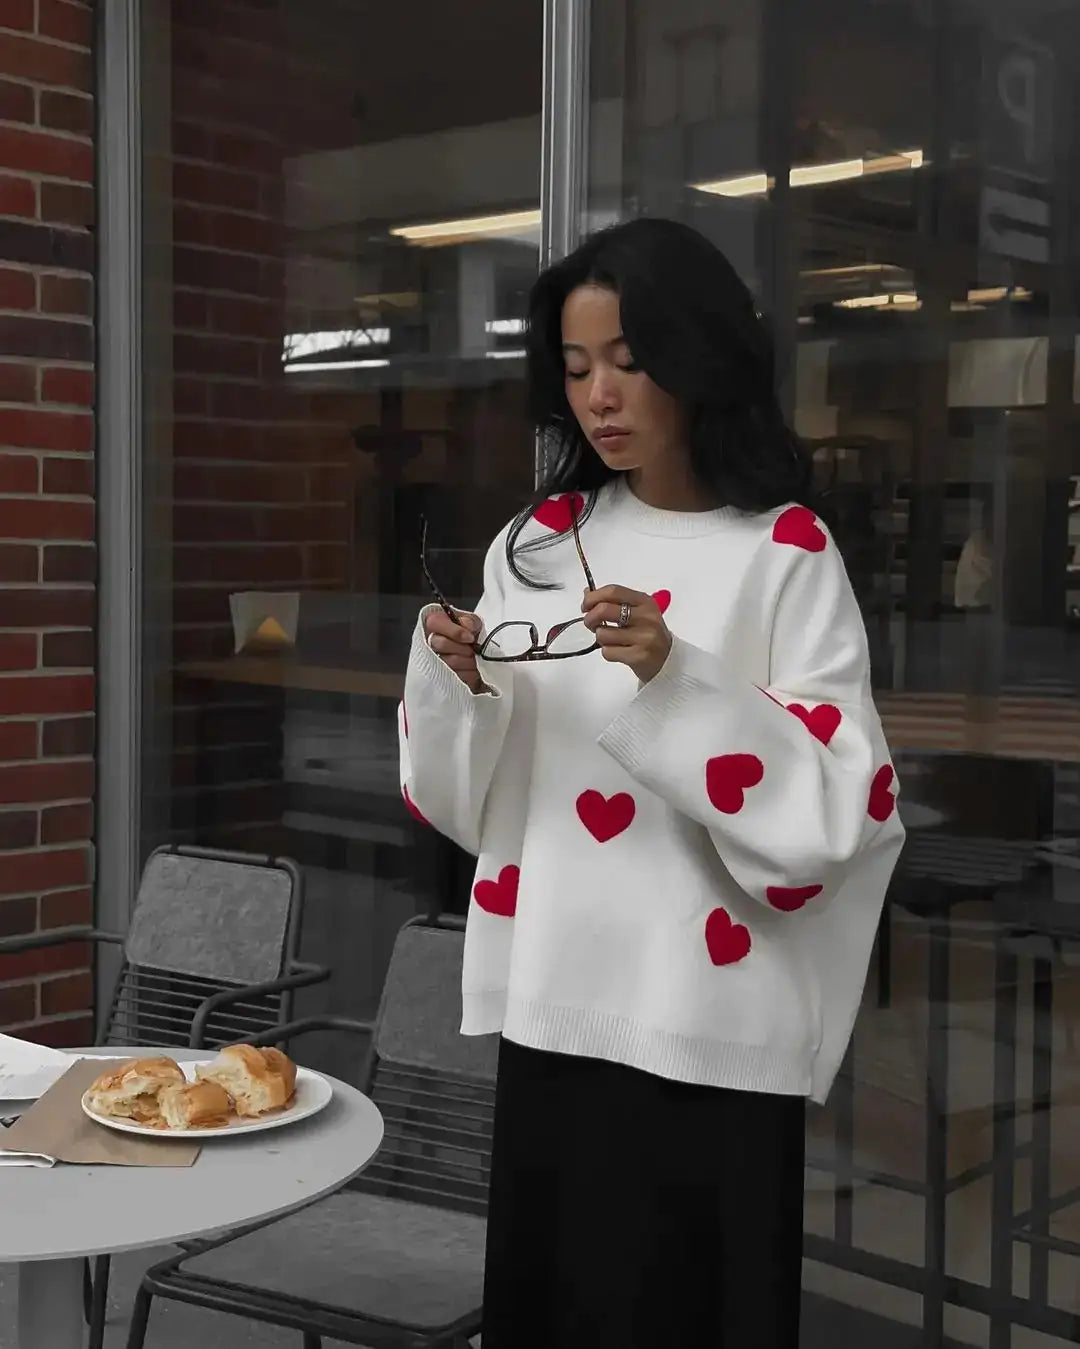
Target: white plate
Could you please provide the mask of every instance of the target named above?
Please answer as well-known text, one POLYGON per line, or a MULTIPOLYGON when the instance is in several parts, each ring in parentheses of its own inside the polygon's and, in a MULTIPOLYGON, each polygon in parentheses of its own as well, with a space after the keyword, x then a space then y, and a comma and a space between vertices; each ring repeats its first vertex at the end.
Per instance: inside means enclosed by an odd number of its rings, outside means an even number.
MULTIPOLYGON (((86 1092, 81 1101, 83 1112, 96 1123, 120 1132, 156 1139, 182 1138, 188 1141, 247 1134, 280 1128, 311 1117, 325 1108, 334 1096, 331 1083, 317 1072, 299 1066, 294 1097, 288 1107, 254 1118, 234 1117, 227 1125, 213 1128, 158 1129, 126 1119, 100 1115, 90 1108, 86 1092)), ((195 1069, 199 1064, 214 1061, 210 1057, 196 1061, 188 1061, 180 1065, 190 1081, 195 1081, 195 1069)))

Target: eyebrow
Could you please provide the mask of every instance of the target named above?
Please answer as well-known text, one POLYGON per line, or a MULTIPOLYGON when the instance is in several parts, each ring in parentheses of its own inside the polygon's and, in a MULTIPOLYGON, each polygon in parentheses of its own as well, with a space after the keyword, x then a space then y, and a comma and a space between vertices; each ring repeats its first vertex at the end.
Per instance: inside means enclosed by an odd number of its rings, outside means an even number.
MULTIPOLYGON (((584 354, 588 354, 587 348, 583 344, 564 342, 562 346, 563 353, 568 353, 572 352, 584 354)), ((613 348, 619 345, 628 345, 626 337, 622 333, 602 344, 604 348, 609 349, 613 348)))

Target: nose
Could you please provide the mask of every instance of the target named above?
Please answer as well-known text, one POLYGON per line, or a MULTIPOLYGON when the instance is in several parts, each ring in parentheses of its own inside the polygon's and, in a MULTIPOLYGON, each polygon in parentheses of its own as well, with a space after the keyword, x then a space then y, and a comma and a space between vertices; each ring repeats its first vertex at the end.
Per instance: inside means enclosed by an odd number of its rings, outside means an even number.
POLYGON ((594 372, 589 391, 589 410, 597 417, 610 413, 617 407, 618 399, 616 382, 611 372, 599 366, 594 372))

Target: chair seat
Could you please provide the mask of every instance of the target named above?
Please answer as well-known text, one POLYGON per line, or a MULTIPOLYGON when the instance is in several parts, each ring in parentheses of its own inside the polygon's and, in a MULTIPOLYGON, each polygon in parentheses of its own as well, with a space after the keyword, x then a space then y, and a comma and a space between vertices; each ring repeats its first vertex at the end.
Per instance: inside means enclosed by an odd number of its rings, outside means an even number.
POLYGON ((271 1285, 275 1294, 305 1299, 421 1328, 435 1328, 452 1323, 481 1306, 486 1222, 481 1218, 403 1201, 345 1191, 273 1225, 183 1262, 184 1270, 202 1277, 220 1279, 264 1291, 271 1285))

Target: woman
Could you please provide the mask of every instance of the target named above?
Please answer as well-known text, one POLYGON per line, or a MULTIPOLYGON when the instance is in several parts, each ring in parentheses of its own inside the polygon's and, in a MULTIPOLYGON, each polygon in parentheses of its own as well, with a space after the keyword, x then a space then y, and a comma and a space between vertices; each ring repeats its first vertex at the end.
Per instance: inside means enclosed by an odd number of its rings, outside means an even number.
POLYGON ((824 1100, 849 1040, 887 881, 902 841, 891 765, 871 698, 865 630, 834 544, 805 501, 809 467, 774 398, 771 347, 748 292, 722 254, 691 228, 645 218, 601 232, 539 278, 531 297, 528 349, 532 414, 553 455, 542 493, 491 545, 477 614, 459 613, 443 600, 423 611, 412 647, 401 719, 403 790, 413 809, 478 856, 463 973, 463 1033, 501 1035, 486 1274, 484 1349, 559 1349, 706 1344, 738 1349, 795 1349, 798 1338, 805 1097, 824 1100))

